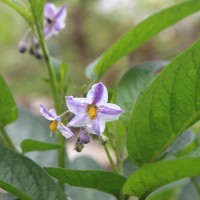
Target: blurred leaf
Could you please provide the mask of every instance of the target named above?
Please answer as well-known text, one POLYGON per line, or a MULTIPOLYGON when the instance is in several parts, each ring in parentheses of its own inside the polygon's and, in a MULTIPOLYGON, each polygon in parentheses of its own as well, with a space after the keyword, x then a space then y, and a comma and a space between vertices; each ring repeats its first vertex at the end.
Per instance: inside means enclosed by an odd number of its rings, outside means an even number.
POLYGON ((188 177, 196 176, 200 175, 200 161, 199 157, 197 158, 189 157, 187 158, 182 158, 171 160, 163 161, 152 164, 150 164, 140 168, 136 171, 130 176, 125 184, 123 189, 125 194, 132 195, 140 197, 143 199, 148 196, 151 192, 160 187, 168 183, 188 177))
POLYGON ((51 200, 62 200, 66 199, 65 195, 52 179, 48 176, 46 172, 32 161, 29 159, 23 156, 4 147, 0 146, 0 156, 1 160, 0 165, 0 187, 14 194, 20 198, 24 200, 29 200, 33 199, 42 200, 46 199, 51 200))
POLYGON ((4 3, 13 9, 17 12, 30 24, 34 23, 33 22, 33 17, 30 11, 28 11, 28 10, 22 2, 23 1, 15 0, 0 0, 0 2, 3 2, 4 3))
POLYGON ((194 181, 197 182, 198 185, 200 185, 200 177, 193 177, 190 181, 186 186, 182 188, 182 190, 178 198, 176 199, 181 200, 199 200, 199 194, 196 189, 194 185, 194 181))
POLYGON ((55 150, 62 148, 64 148, 61 145, 48 143, 40 141, 33 140, 29 139, 24 140, 21 144, 21 146, 23 153, 24 153, 32 151, 40 151, 55 150))
POLYGON ((185 186, 189 181, 191 179, 187 178, 189 179, 183 179, 179 181, 174 182, 163 186, 157 189, 149 195, 146 199, 147 200, 177 200, 178 197, 181 191, 181 188, 185 186))
POLYGON ((118 89, 116 99, 116 104, 120 106, 125 112, 123 114, 120 118, 123 122, 123 123, 127 123, 128 122, 130 117, 133 110, 133 108, 137 99, 147 86, 153 81, 155 77, 157 72, 162 69, 166 64, 167 66, 167 62, 161 61, 157 61, 153 62, 149 62, 140 64, 135 66, 126 72, 127 73, 123 76, 118 85, 118 89))
POLYGON ((138 167, 132 163, 130 159, 128 157, 125 161, 124 159, 123 165, 124 171, 124 176, 127 178, 135 171, 139 168, 138 167))
POLYGON ((20 199, 16 197, 9 193, 0 193, 0 199, 3 200, 20 200, 20 199))
POLYGON ((42 18, 44 6, 46 2, 46 0, 28 0, 31 6, 32 11, 33 13, 34 19, 38 21, 39 22, 43 20, 41 20, 42 18))
POLYGON ((83 187, 96 189, 105 192, 118 196, 121 189, 123 185, 126 180, 124 177, 114 173, 102 171, 98 171, 84 170, 86 171, 78 170, 65 169, 57 168, 46 168, 45 166, 45 170, 52 176, 67 183, 72 186, 83 187))
POLYGON ((17 119, 18 115, 18 112, 16 104, 12 94, 6 83, 1 75, 0 76, 0 127, 4 127, 4 126, 13 122, 17 119))
POLYGON ((187 130, 183 132, 172 144, 166 151, 166 152, 168 155, 172 155, 181 156, 187 153, 197 146, 197 144, 195 136, 192 130, 187 130))
MULTIPOLYGON (((43 141, 50 143, 56 143, 57 141, 57 136, 58 135, 54 134, 50 138, 49 126, 49 122, 42 117, 43 116, 38 116, 24 109, 19 109, 19 117, 17 121, 6 127, 7 132, 10 137, 17 148, 20 149, 20 146, 22 142, 26 139, 31 139, 43 141)), ((30 158, 41 166, 57 166, 57 152, 55 151, 46 151, 40 152, 37 151, 33 152, 29 152, 26 156, 30 158)), ((38 114, 39 112, 39 105, 38 107, 38 114)))
POLYGON ((139 165, 157 160, 160 156, 175 139, 185 130, 200 119, 200 95, 199 91, 200 85, 200 75, 199 71, 200 67, 200 41, 198 41, 169 64, 152 83, 140 97, 136 103, 134 109, 128 128, 127 147, 130 159, 134 162, 139 165))
POLYGON ((98 78, 102 76, 107 70, 111 68, 114 63, 127 54, 140 46, 149 39, 151 38, 164 29, 172 25, 180 20, 185 17, 193 13, 198 11, 200 8, 200 2, 195 0, 189 1, 166 9, 159 12, 151 16, 135 27, 129 31, 123 36, 115 43, 111 47, 107 49, 105 53, 103 54, 96 60, 87 67, 86 73, 89 78, 98 78))

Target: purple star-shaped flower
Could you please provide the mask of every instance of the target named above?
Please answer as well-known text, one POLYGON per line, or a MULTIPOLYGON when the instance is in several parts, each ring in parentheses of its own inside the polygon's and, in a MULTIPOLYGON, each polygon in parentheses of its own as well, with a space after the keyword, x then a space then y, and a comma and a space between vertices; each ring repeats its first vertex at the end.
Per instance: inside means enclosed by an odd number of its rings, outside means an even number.
POLYGON ((87 98, 74 98, 71 96, 67 96, 66 99, 67 106, 70 111, 75 114, 75 116, 67 125, 67 126, 72 127, 85 127, 88 132, 97 135, 101 135, 105 129, 105 122, 113 121, 118 119, 120 115, 123 111, 120 107, 115 104, 109 103, 107 103, 108 99, 108 93, 106 87, 100 82, 101 83, 94 84, 91 89, 88 93, 86 97, 87 98))
POLYGON ((58 34, 65 26, 65 21, 67 14, 66 7, 64 6, 60 6, 62 7, 56 8, 56 6, 54 4, 50 3, 46 3, 44 9, 44 34, 46 39, 48 39, 52 36, 54 35, 58 35, 58 34))
POLYGON ((70 129, 62 124, 61 121, 61 117, 57 115, 54 108, 49 109, 49 110, 45 107, 42 105, 40 105, 40 112, 47 120, 52 121, 52 122, 49 128, 50 128, 51 132, 54 132, 57 128, 60 131, 62 135, 68 139, 69 138, 73 136, 74 135, 70 129))

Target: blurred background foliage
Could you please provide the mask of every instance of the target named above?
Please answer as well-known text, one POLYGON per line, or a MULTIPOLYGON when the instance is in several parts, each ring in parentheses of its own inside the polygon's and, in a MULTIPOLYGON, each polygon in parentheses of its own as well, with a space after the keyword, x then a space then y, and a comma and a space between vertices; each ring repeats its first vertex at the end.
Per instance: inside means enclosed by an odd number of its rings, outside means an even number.
MULTIPOLYGON (((173 0, 164 1, 164 0, 105 0, 72 0, 62 1, 54 0, 53 2, 58 6, 64 3, 67 5, 68 13, 68 17, 66 23, 66 27, 59 36, 54 37, 47 41, 49 49, 52 55, 57 58, 68 64, 69 70, 69 77, 76 85, 71 87, 70 94, 79 93, 79 87, 89 82, 85 75, 85 69, 87 65, 95 59, 109 47, 114 42, 127 31, 141 21, 153 13, 174 4, 173 0)), ((39 102, 50 99, 50 91, 47 84, 41 79, 46 77, 46 68, 42 60, 37 60, 28 53, 22 55, 18 51, 18 43, 23 36, 24 32, 29 28, 26 22, 14 11, 2 3, 0 5, 0 73, 4 76, 16 98, 18 104, 32 109, 38 107, 39 102)), ((195 14, 180 22, 174 26, 162 32, 144 45, 136 51, 130 54, 117 63, 115 67, 110 70, 103 78, 104 83, 109 86, 115 85, 128 68, 134 65, 145 61, 156 60, 170 60, 186 48, 194 41, 198 38, 200 25, 199 20, 200 14, 195 14)), ((184 0, 176 0, 176 3, 182 2, 184 0)), ((51 105, 51 100, 48 101, 51 105)))

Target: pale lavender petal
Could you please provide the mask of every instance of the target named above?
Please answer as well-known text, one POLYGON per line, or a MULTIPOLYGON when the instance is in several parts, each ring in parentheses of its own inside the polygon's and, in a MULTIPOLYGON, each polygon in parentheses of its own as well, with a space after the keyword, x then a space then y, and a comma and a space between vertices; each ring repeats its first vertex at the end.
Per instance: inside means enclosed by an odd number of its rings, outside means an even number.
POLYGON ((74 98, 71 96, 67 96, 66 99, 66 103, 68 108, 70 112, 74 113, 76 115, 84 115, 88 112, 87 111, 88 102, 86 98, 74 98))
POLYGON ((67 139, 75 135, 73 133, 67 126, 65 126, 61 123, 59 123, 57 127, 57 128, 66 139, 67 137, 67 139))
POLYGON ((97 135, 101 135, 105 129, 105 121, 104 121, 100 118, 97 117, 95 120, 90 120, 89 124, 88 122, 86 126, 86 130, 90 133, 97 135))
POLYGON ((100 118, 106 122, 113 121, 113 120, 117 120, 123 111, 120 107, 115 104, 109 103, 105 104, 101 109, 101 106, 98 110, 98 114, 100 118))
POLYGON ((59 33, 64 27, 65 29, 65 23, 61 23, 55 22, 53 25, 53 28, 59 33))
MULTIPOLYGON (((45 107, 42 105, 40 105, 40 113, 47 119, 51 121, 55 120, 55 116, 45 107)), ((52 110, 51 108, 50 110, 52 110)))
POLYGON ((88 91, 87 98, 88 99, 90 103, 92 103, 98 106, 106 104, 108 100, 108 93, 106 87, 100 82, 101 83, 94 84, 91 89, 91 90, 88 91))
POLYGON ((49 25, 45 27, 44 25, 44 34, 46 39, 48 39, 54 35, 55 33, 55 32, 52 25, 49 25))
POLYGON ((66 125, 69 127, 85 127, 88 122, 89 122, 89 118, 88 115, 81 116, 77 115, 78 116, 73 117, 71 121, 66 125))
POLYGON ((67 15, 66 6, 61 6, 58 10, 57 15, 56 13, 55 20, 58 22, 63 23, 65 20, 67 15))
POLYGON ((56 6, 52 3, 46 3, 44 9, 44 17, 48 19, 54 20, 54 18, 56 15, 58 11, 57 10, 56 6))

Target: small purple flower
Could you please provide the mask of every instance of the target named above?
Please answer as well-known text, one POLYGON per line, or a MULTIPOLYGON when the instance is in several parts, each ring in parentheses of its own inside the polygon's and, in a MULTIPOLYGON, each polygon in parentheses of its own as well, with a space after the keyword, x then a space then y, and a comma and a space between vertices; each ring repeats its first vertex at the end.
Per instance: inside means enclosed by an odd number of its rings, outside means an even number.
POLYGON ((85 127, 87 131, 88 132, 96 135, 101 136, 101 135, 105 129, 105 122, 109 122, 115 120, 117 120, 123 111, 120 107, 115 104, 109 103, 107 103, 108 99, 108 93, 106 87, 100 82, 101 83, 94 84, 91 89, 88 93, 86 97, 87 98, 74 98, 71 96, 67 96, 66 99, 67 106, 69 110, 70 111, 75 114, 75 117, 69 122, 67 126, 72 127, 85 127))
POLYGON ((47 120, 52 121, 52 122, 49 127, 51 132, 57 131, 55 130, 58 129, 64 137, 68 138, 67 139, 73 136, 74 135, 70 129, 62 124, 61 121, 61 117, 57 115, 54 108, 49 109, 49 110, 45 107, 42 105, 40 105, 40 112, 47 120))
POLYGON ((58 35, 59 32, 64 28, 65 28, 65 20, 67 15, 66 6, 62 6, 58 8, 52 3, 46 3, 44 9, 44 34, 46 39, 48 39, 54 35, 58 35))

